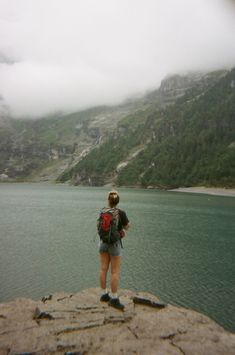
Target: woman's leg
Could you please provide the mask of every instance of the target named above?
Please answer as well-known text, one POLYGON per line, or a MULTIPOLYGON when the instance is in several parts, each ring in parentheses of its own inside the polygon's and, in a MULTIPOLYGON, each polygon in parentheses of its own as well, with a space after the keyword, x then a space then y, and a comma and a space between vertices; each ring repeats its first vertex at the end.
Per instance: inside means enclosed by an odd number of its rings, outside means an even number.
POLYGON ((118 289, 119 283, 119 279, 121 264, 121 256, 110 256, 111 260, 111 290, 112 294, 116 294, 118 289))
POLYGON ((109 268, 110 260, 110 255, 106 252, 101 252, 100 255, 100 264, 101 262, 100 269, 100 285, 101 289, 105 290, 106 288, 107 273, 109 268))
POLYGON ((111 296, 111 300, 109 301, 109 305, 122 311, 124 310, 124 305, 120 303, 117 292, 118 291, 119 279, 121 264, 121 256, 111 256, 111 292, 112 290, 111 296))

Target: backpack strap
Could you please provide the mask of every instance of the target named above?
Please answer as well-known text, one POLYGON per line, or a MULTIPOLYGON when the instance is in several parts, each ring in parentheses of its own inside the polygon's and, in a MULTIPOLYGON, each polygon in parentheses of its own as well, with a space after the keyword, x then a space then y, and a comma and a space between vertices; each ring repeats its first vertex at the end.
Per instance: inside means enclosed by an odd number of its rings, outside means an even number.
MULTIPOLYGON (((115 210, 116 214, 117 228, 118 228, 119 221, 120 217, 119 212, 120 210, 117 208, 112 208, 112 210, 115 210)), ((120 239, 119 239, 122 250, 123 249, 123 245, 122 240, 120 235, 120 239)))

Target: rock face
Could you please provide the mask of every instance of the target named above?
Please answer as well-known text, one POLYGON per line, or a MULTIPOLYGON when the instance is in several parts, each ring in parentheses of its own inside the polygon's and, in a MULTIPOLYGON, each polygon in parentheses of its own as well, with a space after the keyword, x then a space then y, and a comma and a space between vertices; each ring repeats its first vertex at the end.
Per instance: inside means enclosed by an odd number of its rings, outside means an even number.
POLYGON ((145 293, 136 293, 126 290, 120 291, 120 299, 125 305, 125 311, 121 312, 99 301, 99 289, 90 289, 71 295, 62 293, 43 298, 42 301, 34 301, 27 299, 18 299, 13 302, 0 305, 0 355, 15 354, 65 354, 69 355, 102 354, 180 354, 211 355, 220 354, 227 355, 235 353, 235 335, 226 331, 209 318, 194 311, 169 305, 165 306, 155 296, 145 293))

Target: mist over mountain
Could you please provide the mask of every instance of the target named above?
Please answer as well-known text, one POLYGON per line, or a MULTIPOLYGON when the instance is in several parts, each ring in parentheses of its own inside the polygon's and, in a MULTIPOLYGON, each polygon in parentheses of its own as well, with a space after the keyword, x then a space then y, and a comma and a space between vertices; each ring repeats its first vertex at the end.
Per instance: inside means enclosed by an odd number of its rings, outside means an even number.
POLYGON ((57 181, 78 184, 100 185, 111 184, 160 187, 196 184, 233 185, 234 98, 235 30, 235 3, 231 0, 119 0, 89 0, 85 1, 45 0, 0 0, 0 166, 0 181, 57 181))
POLYGON ((235 27, 235 7, 233 1, 225 0, 132 0, 128 1, 104 0, 71 1, 59 0, 20 0, 0 1, 0 34, 1 38, 0 51, 0 94, 11 116, 19 118, 39 118, 58 112, 69 113, 84 109, 101 105, 115 105, 121 103, 124 99, 159 88, 163 76, 176 73, 184 75, 190 71, 211 71, 223 68, 230 69, 235 64, 235 47, 234 43, 235 27))

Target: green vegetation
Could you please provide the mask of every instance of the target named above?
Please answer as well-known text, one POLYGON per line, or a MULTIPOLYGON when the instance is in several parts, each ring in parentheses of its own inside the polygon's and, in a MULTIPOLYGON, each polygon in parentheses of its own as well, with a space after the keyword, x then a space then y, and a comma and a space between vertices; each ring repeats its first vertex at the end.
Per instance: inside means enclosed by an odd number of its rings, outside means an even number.
POLYGON ((215 85, 199 96, 192 91, 179 100, 176 104, 166 109, 164 113, 164 120, 158 121, 150 118, 154 133, 156 138, 149 144, 144 151, 119 174, 117 182, 121 185, 140 183, 144 186, 152 185, 169 186, 189 186, 198 185, 221 186, 235 186, 235 89, 233 86, 233 80, 235 83, 235 68, 227 76, 223 78, 215 85))
POLYGON ((89 123, 93 120, 96 115, 105 114, 111 110, 104 106, 95 108, 67 115, 66 116, 58 115, 35 120, 25 120, 21 119, 15 120, 9 120, 9 124, 0 126, 0 174, 5 173, 12 179, 30 179, 31 176, 39 176, 42 170, 50 165, 53 166, 55 157, 59 159, 63 166, 63 160, 71 159, 76 149, 82 151, 88 144, 92 144, 97 138, 89 132, 88 127, 89 123))
MULTIPOLYGON (((120 121, 118 127, 122 128, 121 132, 110 138, 101 146, 89 154, 71 170, 61 177, 62 182, 79 174, 80 178, 79 183, 86 183, 89 176, 95 184, 103 184, 116 176, 116 183, 120 185, 133 186, 131 185, 169 187, 202 185, 235 187, 235 89, 233 85, 235 81, 235 69, 207 87, 195 87, 190 90, 173 105, 169 106, 163 110, 155 105, 149 105, 144 111, 140 110, 120 121), (140 146, 146 146, 134 159, 130 159, 126 167, 117 172, 116 169, 118 164, 125 161, 130 151, 140 146)), ((216 72, 210 76, 215 78, 216 72)))
POLYGON ((59 176, 58 181, 64 182, 71 179, 75 184, 80 183, 86 183, 88 182, 97 185, 103 185, 109 180, 114 178, 117 174, 116 170, 117 166, 128 154, 133 148, 144 142, 144 136, 143 134, 145 122, 148 116, 149 110, 143 111, 137 110, 133 115, 129 115, 119 122, 117 127, 117 131, 108 136, 104 143, 98 147, 94 149, 82 160, 71 169, 69 169, 59 176))
POLYGON ((118 185, 168 188, 180 186, 193 186, 198 185, 235 187, 235 68, 229 72, 220 71, 201 76, 184 77, 176 76, 165 80, 163 86, 140 99, 115 107, 99 107, 64 116, 58 115, 33 121, 19 120, 11 120, 8 125, 0 125, 0 173, 8 174, 10 178, 23 180, 41 176, 54 169, 53 178, 60 182, 70 181, 75 184, 103 185, 114 181, 118 185))

